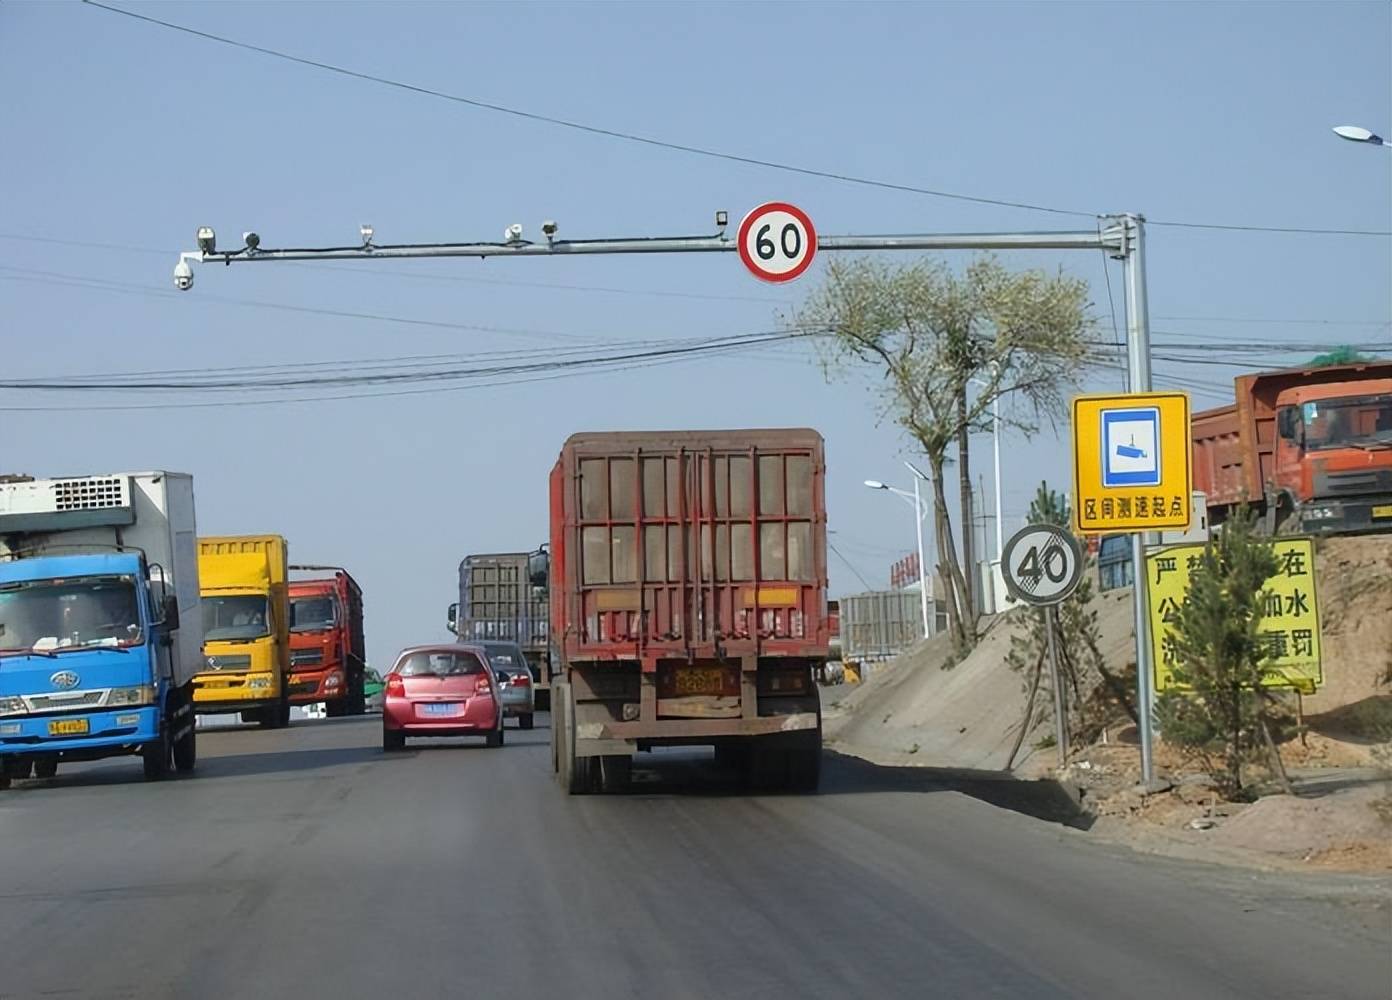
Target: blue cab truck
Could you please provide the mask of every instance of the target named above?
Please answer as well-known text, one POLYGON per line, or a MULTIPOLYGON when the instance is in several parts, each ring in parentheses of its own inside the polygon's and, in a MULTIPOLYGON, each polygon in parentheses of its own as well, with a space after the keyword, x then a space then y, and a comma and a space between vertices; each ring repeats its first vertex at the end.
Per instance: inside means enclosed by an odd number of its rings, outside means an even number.
POLYGON ((197 753, 192 681, 202 662, 202 637, 192 477, 181 473, 141 472, 43 480, 11 475, 0 480, 0 790, 17 779, 53 777, 61 764, 124 755, 140 756, 147 781, 194 769, 197 753))

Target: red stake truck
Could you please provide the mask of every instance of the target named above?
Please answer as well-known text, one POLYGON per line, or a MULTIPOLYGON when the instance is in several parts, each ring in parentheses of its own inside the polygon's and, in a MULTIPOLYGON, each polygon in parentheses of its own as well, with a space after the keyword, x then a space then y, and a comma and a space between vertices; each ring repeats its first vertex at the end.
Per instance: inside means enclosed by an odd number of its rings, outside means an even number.
POLYGON ((715 746, 718 759, 742 770, 755 788, 816 790, 821 761, 821 712, 814 674, 828 658, 824 439, 813 429, 582 433, 567 440, 550 477, 551 534, 549 576, 553 654, 552 725, 553 767, 563 788, 572 794, 620 788, 627 782, 634 751, 677 745, 715 746))

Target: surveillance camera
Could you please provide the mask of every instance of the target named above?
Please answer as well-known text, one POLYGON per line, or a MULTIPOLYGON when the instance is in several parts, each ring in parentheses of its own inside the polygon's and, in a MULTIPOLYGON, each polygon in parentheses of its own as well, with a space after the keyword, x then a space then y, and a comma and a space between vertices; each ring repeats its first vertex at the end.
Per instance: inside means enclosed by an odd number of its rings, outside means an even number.
POLYGON ((542 232, 549 239, 553 239, 558 230, 558 224, 553 220, 547 220, 542 223, 542 232))
POLYGON ((178 290, 185 291, 192 288, 194 281, 193 271, 187 260, 181 258, 174 269, 173 277, 175 286, 178 290))
POLYGON ((254 232, 245 232, 243 238, 245 243, 246 249, 253 251, 259 249, 260 239, 259 235, 254 232))
POLYGON ((198 229, 196 235, 197 244, 201 252, 208 254, 214 253, 216 248, 216 240, 214 230, 210 227, 205 226, 198 229))
POLYGON ((369 224, 362 224, 360 227, 360 233, 364 246, 370 245, 374 234, 374 227, 369 224))
POLYGON ((505 230, 504 237, 509 242, 517 242, 522 240, 523 228, 521 224, 515 223, 508 226, 505 230))

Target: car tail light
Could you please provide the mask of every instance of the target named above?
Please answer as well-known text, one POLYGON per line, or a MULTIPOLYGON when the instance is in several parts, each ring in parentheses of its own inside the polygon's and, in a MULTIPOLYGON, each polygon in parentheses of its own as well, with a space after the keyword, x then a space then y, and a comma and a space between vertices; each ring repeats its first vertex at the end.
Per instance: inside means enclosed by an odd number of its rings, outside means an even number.
POLYGON ((401 676, 396 674, 389 674, 385 680, 385 690, 388 695, 394 695, 399 696, 404 695, 404 682, 401 676))
POLYGON ((519 673, 511 676, 510 683, 515 686, 528 686, 532 683, 529 675, 525 673, 519 673))
POLYGON ((487 675, 481 675, 476 682, 476 694, 482 695, 491 693, 491 684, 487 675))

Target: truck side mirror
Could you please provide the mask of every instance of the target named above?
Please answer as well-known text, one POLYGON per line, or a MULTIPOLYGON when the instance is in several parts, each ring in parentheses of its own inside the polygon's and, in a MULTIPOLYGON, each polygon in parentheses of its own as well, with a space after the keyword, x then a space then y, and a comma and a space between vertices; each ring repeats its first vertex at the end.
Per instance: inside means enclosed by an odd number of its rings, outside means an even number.
POLYGON ((457 634, 456 630, 458 615, 458 603, 449 604, 447 616, 447 627, 450 632, 457 634))
POLYGON ((170 631, 177 630, 179 626, 179 609, 176 595, 165 595, 162 602, 162 608, 164 623, 170 631))
POLYGON ((528 556, 528 573, 532 587, 543 588, 548 586, 549 570, 549 554, 544 548, 528 556))

